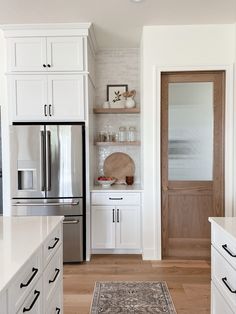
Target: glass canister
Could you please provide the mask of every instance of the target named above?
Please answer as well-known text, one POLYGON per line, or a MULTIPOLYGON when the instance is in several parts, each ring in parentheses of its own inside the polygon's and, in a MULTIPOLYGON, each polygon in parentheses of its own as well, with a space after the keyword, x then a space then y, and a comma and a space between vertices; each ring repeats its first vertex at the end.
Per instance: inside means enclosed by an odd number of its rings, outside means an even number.
POLYGON ((129 127, 128 136, 128 141, 133 142, 133 141, 137 141, 137 132, 135 127, 129 127))
POLYGON ((122 142, 126 141, 127 140, 126 135, 126 127, 121 127, 123 126, 119 127, 118 138, 119 141, 122 142))

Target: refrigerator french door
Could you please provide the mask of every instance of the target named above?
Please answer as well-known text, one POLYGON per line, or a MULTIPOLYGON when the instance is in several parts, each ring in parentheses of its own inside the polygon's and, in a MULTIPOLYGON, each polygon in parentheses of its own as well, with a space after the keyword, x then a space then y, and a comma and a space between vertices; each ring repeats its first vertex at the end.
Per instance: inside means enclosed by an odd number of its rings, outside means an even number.
POLYGON ((13 210, 13 215, 64 215, 64 261, 82 261, 85 256, 85 232, 84 199, 85 191, 84 156, 85 152, 84 137, 84 123, 79 124, 16 124, 11 127, 11 190, 13 210))

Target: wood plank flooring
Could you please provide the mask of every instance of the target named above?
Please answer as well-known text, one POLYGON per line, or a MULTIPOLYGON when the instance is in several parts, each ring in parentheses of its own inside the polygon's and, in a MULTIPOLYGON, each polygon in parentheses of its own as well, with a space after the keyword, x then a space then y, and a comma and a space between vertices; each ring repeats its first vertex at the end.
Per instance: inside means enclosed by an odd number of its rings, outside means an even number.
POLYGON ((204 260, 176 260, 152 261, 142 261, 141 255, 94 255, 89 263, 77 264, 68 264, 64 265, 64 314, 88 314, 92 298, 95 281, 155 281, 162 280, 166 281, 169 289, 178 314, 202 314, 210 313, 210 261, 204 260))

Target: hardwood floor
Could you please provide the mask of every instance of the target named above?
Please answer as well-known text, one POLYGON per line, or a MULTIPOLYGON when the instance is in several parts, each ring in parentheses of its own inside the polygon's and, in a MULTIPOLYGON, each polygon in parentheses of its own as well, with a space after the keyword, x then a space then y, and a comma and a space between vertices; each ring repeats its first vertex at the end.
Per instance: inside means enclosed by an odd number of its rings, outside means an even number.
POLYGON ((89 313, 90 305, 92 298, 95 281, 148 281, 156 281, 161 280, 166 281, 169 289, 178 314, 197 314, 210 313, 210 261, 202 260, 176 260, 152 261, 142 261, 141 255, 94 255, 89 263, 77 264, 68 264, 64 265, 64 314, 85 314, 89 313))

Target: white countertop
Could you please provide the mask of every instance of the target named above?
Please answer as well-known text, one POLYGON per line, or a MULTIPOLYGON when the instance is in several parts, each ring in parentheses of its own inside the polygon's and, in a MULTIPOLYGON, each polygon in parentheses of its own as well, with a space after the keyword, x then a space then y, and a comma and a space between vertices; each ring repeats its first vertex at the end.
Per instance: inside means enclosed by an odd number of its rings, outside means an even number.
POLYGON ((0 292, 5 288, 15 275, 31 256, 40 246, 42 243, 64 217, 58 216, 44 216, 40 217, 34 216, 36 217, 0 217, 0 292))
POLYGON ((216 224, 226 232, 232 237, 236 240, 236 217, 209 217, 209 221, 214 224, 214 223, 216 224))
POLYGON ((142 192, 143 190, 142 186, 137 184, 131 185, 124 185, 113 184, 113 185, 107 188, 104 188, 100 185, 96 185, 91 188, 91 192, 142 192))

